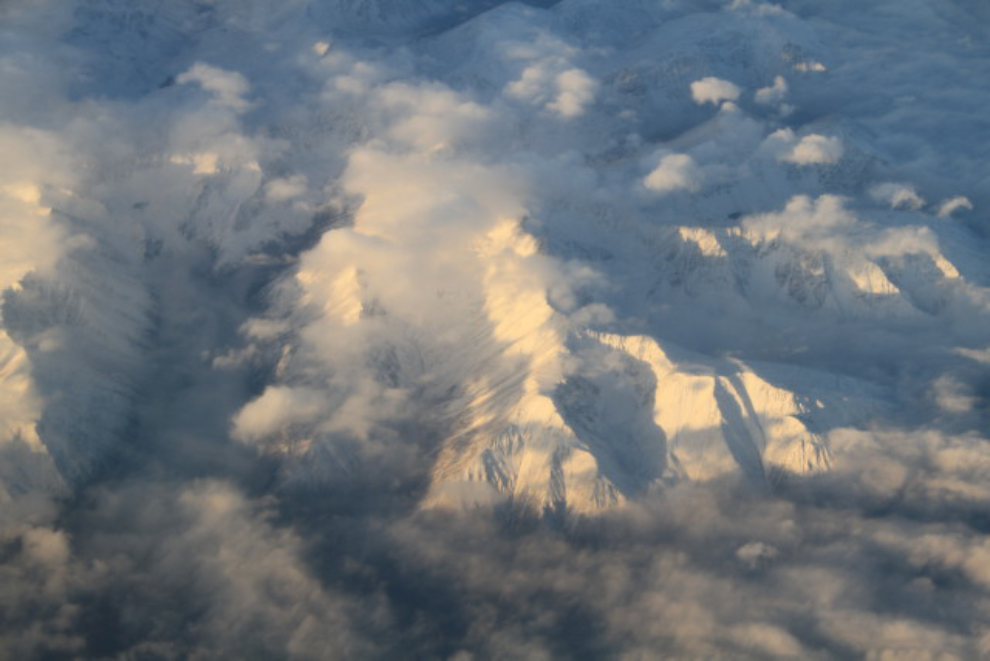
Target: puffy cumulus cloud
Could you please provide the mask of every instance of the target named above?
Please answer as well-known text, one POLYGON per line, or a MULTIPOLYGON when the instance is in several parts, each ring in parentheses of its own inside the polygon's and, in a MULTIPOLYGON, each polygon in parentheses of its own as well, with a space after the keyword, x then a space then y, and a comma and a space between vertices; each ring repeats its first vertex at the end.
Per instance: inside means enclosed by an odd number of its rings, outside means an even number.
POLYGON ((396 81, 374 92, 372 104, 383 109, 382 121, 388 125, 387 134, 401 146, 433 151, 456 147, 482 133, 491 117, 490 111, 441 85, 412 85, 396 81))
POLYGON ((250 104, 245 98, 249 90, 249 84, 244 76, 236 72, 228 71, 200 62, 195 64, 188 70, 177 77, 176 82, 180 84, 195 83, 211 94, 215 102, 236 112, 243 112, 248 109, 250 104))
MULTIPOLYGON (((933 502, 917 489, 937 473, 890 479, 885 473, 912 474, 919 450, 961 466, 967 459, 950 460, 951 446, 924 445, 895 433, 874 434, 846 431, 872 447, 853 452, 865 474, 823 476, 817 484, 784 484, 774 496, 739 485, 679 485, 627 509, 590 520, 573 518, 556 527, 542 524, 524 509, 503 505, 471 512, 422 513, 397 519, 368 516, 349 524, 337 517, 354 503, 337 503, 337 516, 303 514, 302 501, 293 501, 291 520, 297 533, 288 532, 227 484, 207 483, 183 490, 167 507, 139 510, 142 530, 168 529, 168 536, 153 550, 142 536, 104 533, 87 551, 103 545, 123 551, 103 588, 121 610, 105 614, 120 622, 118 649, 208 655, 250 648, 308 658, 325 655, 329 644, 347 653, 551 657, 562 654, 783 656, 821 658, 911 651, 916 654, 949 652, 964 658, 981 652, 980 623, 985 614, 981 535, 963 523, 940 519, 951 498, 933 502), (934 508, 915 511, 915 524, 876 518, 874 511, 906 497, 908 505, 934 508), (138 625, 147 610, 155 612, 155 629, 145 632, 138 625), (850 494, 871 501, 870 509, 851 507, 850 494)), ((962 483, 979 484, 980 470, 969 465, 962 483)))
POLYGON ((791 129, 781 129, 768 136, 764 143, 764 147, 774 153, 779 160, 798 165, 827 164, 835 164, 840 160, 843 154, 843 147, 840 138, 813 134, 806 135, 798 139, 791 129))
POLYGON ((210 94, 210 99, 190 112, 177 117, 169 137, 169 163, 193 169, 191 174, 204 176, 223 174, 230 175, 235 196, 242 198, 254 193, 261 179, 261 168, 259 162, 265 147, 242 132, 239 117, 250 106, 243 96, 250 90, 247 81, 241 74, 198 63, 177 78, 179 84, 198 84, 210 94))
MULTIPOLYGON (((430 567, 446 567, 442 575, 464 599, 471 626, 455 646, 481 656, 508 654, 600 653, 605 650, 623 657, 650 654, 679 657, 713 656, 829 658, 838 655, 929 654, 950 653, 962 658, 982 651, 979 617, 967 609, 980 609, 986 591, 979 579, 981 536, 977 530, 939 520, 939 505, 912 526, 896 520, 878 520, 866 510, 850 509, 845 489, 868 488, 877 508, 903 495, 903 483, 871 474, 857 477, 829 474, 808 485, 784 485, 775 497, 727 485, 702 489, 686 485, 668 489, 665 495, 595 521, 570 521, 561 533, 514 520, 475 518, 466 529, 429 517, 394 527, 391 533, 421 574, 430 575, 430 567), (978 572, 942 590, 934 586, 958 570, 978 572), (516 526, 510 538, 491 533, 492 527, 516 526), (924 549, 912 544, 912 532, 924 536, 924 549), (613 542, 606 548, 595 543, 603 534, 613 542), (573 605, 564 611, 551 605, 563 602, 573 605), (466 551, 473 561, 460 561, 466 551)), ((880 447, 917 442, 895 434, 859 435, 880 447)), ((875 461, 893 461, 890 471, 917 465, 910 453, 881 459, 881 449, 875 461)), ((858 453, 855 462, 868 461, 874 471, 881 465, 858 453)), ((919 492, 915 505, 927 501, 919 492)))
POLYGON ((272 435, 294 423, 307 422, 318 416, 325 403, 324 398, 319 393, 301 388, 294 388, 273 386, 266 389, 264 393, 239 412, 233 421, 233 434, 235 438, 248 441, 272 435))
POLYGON ((724 101, 734 101, 738 99, 741 94, 741 89, 735 84, 725 80, 715 77, 707 77, 691 83, 691 92, 693 100, 700 105, 711 103, 717 105, 724 101))
POLYGON ((777 549, 762 542, 748 542, 740 547, 736 552, 736 557, 752 569, 756 568, 763 564, 768 563, 777 557, 779 553, 777 549))
POLYGON ((206 483, 181 492, 178 496, 180 527, 173 543, 157 549, 153 571, 161 581, 172 579, 195 586, 195 592, 186 598, 205 606, 193 652, 198 657, 233 654, 285 654, 299 658, 318 658, 331 649, 342 657, 365 656, 375 648, 369 641, 357 639, 350 633, 352 617, 356 614, 345 599, 337 599, 326 591, 302 560, 302 542, 290 532, 277 530, 248 500, 229 486, 221 483, 206 483))
POLYGON ((512 58, 525 64, 518 77, 506 85, 505 92, 508 96, 541 106, 565 119, 571 119, 584 113, 586 107, 594 100, 599 83, 586 71, 573 65, 572 61, 577 52, 574 48, 558 40, 543 36, 536 44, 516 45, 511 50, 512 58))
POLYGON ((806 196, 797 196, 788 201, 782 212, 755 216, 745 219, 744 224, 747 229, 763 234, 781 235, 799 240, 812 236, 827 237, 849 229, 859 223, 854 215, 847 210, 845 200, 839 196, 826 195, 814 200, 806 196))
POLYGON ((297 199, 303 196, 308 189, 305 175, 298 174, 287 177, 272 179, 264 185, 265 200, 269 202, 279 202, 297 199))
POLYGON ((0 650, 12 657, 29 658, 47 654, 79 654, 84 648, 86 638, 78 633, 79 606, 72 603, 72 597, 82 590, 92 587, 101 577, 101 568, 86 565, 73 558, 66 531, 22 521, 16 526, 4 525, 0 531, 0 542, 8 549, 0 570, 3 586, 0 590, 0 603, 4 610, 4 625, 0 632, 0 650))
POLYGON ((813 134, 803 137, 789 152, 783 156, 783 160, 801 165, 814 164, 830 164, 838 162, 843 152, 841 141, 837 138, 813 134))
MULTIPOLYGON (((911 651, 916 654, 950 652, 964 658, 981 652, 980 623, 985 614, 981 535, 961 521, 944 520, 945 509, 962 510, 936 480, 942 466, 958 466, 959 487, 984 479, 978 466, 952 453, 970 443, 966 438, 946 445, 900 434, 837 431, 836 443, 849 450, 864 474, 830 474, 806 484, 783 482, 774 495, 737 484, 679 485, 622 510, 591 519, 573 517, 548 526, 522 506, 503 504, 467 512, 423 512, 410 517, 359 512, 369 504, 343 500, 307 512, 308 493, 284 501, 285 518, 226 483, 209 481, 170 492, 107 494, 85 522, 103 532, 86 541, 82 555, 116 553, 109 571, 71 589, 66 605, 76 617, 96 595, 105 595, 102 616, 115 624, 115 640, 101 640, 96 633, 67 626, 74 651, 114 648, 118 652, 205 656, 256 649, 303 658, 323 658, 331 648, 345 655, 554 656, 559 654, 787 656, 818 658, 911 651), (897 501, 911 509, 914 523, 876 517, 875 511, 897 501), (913 471, 921 455, 932 461, 926 475, 913 471)), ((56 537, 37 533, 30 562, 63 562, 65 557, 56 537)), ((970 496, 972 507, 985 505, 985 495, 970 496)))
MULTIPOLYGON (((388 615, 368 600, 358 600, 328 588, 308 564, 306 543, 296 534, 279 526, 270 502, 252 500, 226 481, 209 480, 180 486, 158 484, 130 485, 115 493, 100 491, 80 518, 94 531, 70 552, 65 533, 37 530, 25 531, 22 553, 9 568, 45 576, 44 593, 36 598, 52 611, 35 615, 34 630, 4 639, 5 651, 26 650, 35 653, 68 653, 96 657, 111 651, 120 655, 198 658, 223 656, 280 655, 308 659, 378 655, 381 647, 361 631, 363 626, 375 631, 388 623, 388 615), (106 629, 85 625, 85 619, 96 615, 112 625, 106 629), (86 557, 102 559, 84 565, 86 557)), ((25 601, 11 611, 26 610, 34 605, 25 601)))
POLYGON ((755 99, 758 103, 766 105, 780 103, 786 96, 788 89, 787 83, 783 76, 775 76, 773 85, 758 89, 755 95, 755 99))
POLYGON ((557 94, 552 102, 547 105, 548 109, 555 111, 564 118, 576 117, 582 113, 587 105, 594 99, 594 95, 597 84, 587 73, 579 69, 569 69, 556 76, 555 85, 557 94))
POLYGON ((835 431, 830 439, 837 454, 837 471, 825 481, 837 499, 858 502, 865 508, 881 507, 893 500, 899 500, 904 514, 931 522, 936 529, 958 529, 975 541, 981 539, 978 526, 973 517, 987 497, 987 490, 978 483, 988 468, 986 460, 980 457, 979 435, 971 432, 952 435, 933 428, 907 433, 895 430, 881 430, 869 431, 841 429, 835 431), (840 489, 850 489, 849 493, 841 496, 840 489))
POLYGON ((662 194, 678 190, 696 191, 700 189, 702 178, 702 173, 690 155, 682 154, 672 154, 661 157, 655 169, 650 172, 643 181, 644 186, 650 190, 662 194))

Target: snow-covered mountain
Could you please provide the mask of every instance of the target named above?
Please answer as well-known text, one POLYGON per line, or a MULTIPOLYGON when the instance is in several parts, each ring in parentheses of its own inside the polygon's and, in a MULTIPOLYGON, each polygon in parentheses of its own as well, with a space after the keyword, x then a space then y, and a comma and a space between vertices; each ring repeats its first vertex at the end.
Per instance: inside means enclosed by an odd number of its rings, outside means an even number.
MULTIPOLYGON (((13 242, 4 272, 3 401, 8 452, 51 459, 46 478, 7 461, 5 489, 79 481, 124 436, 141 391, 141 354, 154 344, 167 267, 208 259, 219 270, 287 272, 269 292, 270 311, 249 324, 219 366, 244 363, 271 379, 231 422, 234 437, 285 457, 289 482, 333 481, 367 453, 386 452, 407 433, 432 462, 426 504, 512 496, 546 507, 586 511, 612 506, 673 481, 738 473, 760 482, 776 472, 815 473, 830 467, 829 430, 896 418, 898 381, 859 362, 892 336, 891 352, 943 333, 945 347, 978 348, 989 281, 971 232, 953 216, 971 217, 985 163, 950 191, 951 179, 927 178, 920 194, 870 105, 834 110, 846 87, 865 76, 853 43, 836 43, 831 27, 774 5, 745 2, 702 10, 679 3, 460 3, 443 1, 399 7, 380 2, 139 4, 86 0, 59 14, 57 58, 73 62, 70 95, 105 94, 130 99, 99 117, 70 100, 56 111, 99 134, 159 116, 168 130, 96 150, 82 139, 31 126, 15 102, 9 102, 11 145, 44 144, 35 173, 5 173, 6 232, 32 219, 26 250, 13 242), (107 176, 50 170, 58 149, 96 157, 107 176), (401 37, 403 47, 391 55, 380 50, 401 37), (848 351, 835 346, 848 333, 848 351)), ((25 5, 7 9, 12 24, 36 20, 25 5)), ((21 43, 13 29, 4 36, 13 50, 21 43)), ((897 100, 884 114, 898 122, 897 100)))
MULTIPOLYGON (((969 343, 969 326, 951 329, 950 316, 985 316, 982 266, 967 254, 966 233, 906 185, 888 182, 902 175, 854 112, 840 118, 819 111, 849 56, 794 13, 746 2, 708 14, 639 4, 618 10, 596 3, 562 2, 549 9, 505 3, 412 43, 409 55, 431 79, 395 81, 397 64, 361 68, 332 48, 323 55, 323 97, 337 110, 335 130, 356 141, 339 180, 352 224, 327 233, 280 290, 272 317, 258 322, 270 336, 249 330, 278 364, 275 381, 233 422, 236 437, 286 457, 288 480, 314 485, 346 474, 369 446, 382 453, 406 434, 434 460, 425 506, 516 498, 543 508, 589 511, 618 504, 672 481, 740 474, 761 483, 783 473, 817 473, 831 466, 828 431, 895 418, 897 382, 857 363, 887 337, 914 331, 927 338, 939 327, 969 343), (847 334, 858 335, 843 354, 836 346, 847 334)), ((347 9, 379 17, 364 26, 387 23, 376 5, 347 9)), ((388 33, 409 18, 390 13, 388 33)))
POLYGON ((990 13, 974 1, 546 0, 9 0, 0 7, 0 658, 916 658, 987 657, 987 429, 990 393, 990 268, 987 261, 990 13))

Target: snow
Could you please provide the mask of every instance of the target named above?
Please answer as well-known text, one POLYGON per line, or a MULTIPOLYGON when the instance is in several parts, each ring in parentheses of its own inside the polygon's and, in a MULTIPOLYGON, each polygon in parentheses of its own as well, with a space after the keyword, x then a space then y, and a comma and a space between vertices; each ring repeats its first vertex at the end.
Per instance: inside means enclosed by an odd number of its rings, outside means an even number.
MULTIPOLYGON (((103 580, 129 563, 170 586, 220 575, 233 594, 285 575, 323 613, 354 585, 382 585, 382 604, 393 598, 389 578, 417 564, 397 555, 367 581, 346 573, 404 539, 424 521, 450 521, 463 542, 477 518, 533 511, 546 521, 643 529, 651 557, 656 529, 674 529, 653 569, 675 592, 619 591, 630 556, 575 575, 603 590, 574 611, 601 621, 610 645, 635 629, 630 659, 661 649, 687 657, 882 655, 944 648, 966 659, 987 651, 958 633, 982 618, 986 465, 990 304, 986 209, 990 209, 985 24, 990 16, 974 2, 654 1, 268 0, 15 0, 0 7, 0 545, 28 569, 3 571, 19 588, 0 600, 49 597, 53 632, 72 627, 71 566, 89 603, 113 603, 136 584, 103 580), (132 553, 130 522, 146 519, 152 542, 170 553, 132 553), (862 613, 899 581, 898 605, 871 620, 862 613), (750 584, 759 586, 766 621, 743 617, 750 584), (323 574, 306 564, 355 530, 323 574), (894 578, 856 574, 846 556, 890 569, 894 578), (761 512, 724 505, 740 493, 760 504, 761 512), (185 551, 203 541, 229 555, 185 551), (830 595, 843 576, 844 601, 830 595)), ((265 598, 245 616, 228 595, 194 605, 227 642, 264 619, 305 648, 320 617, 265 598)), ((86 655, 104 644, 26 626, 39 640, 0 656, 86 655)), ((462 624, 403 605, 370 623, 423 621, 418 640, 462 624)), ((494 610, 462 627, 496 646, 509 638, 478 623, 507 619, 494 610)), ((541 647, 483 647, 477 657, 540 658, 541 647)), ((161 640, 129 646, 129 628, 114 655, 155 654, 161 640)), ((479 574, 515 576, 481 550, 479 574)), ((460 658, 457 645, 444 643, 420 656, 460 658)), ((178 648, 178 656, 217 657, 217 648, 178 648)), ((449 558, 432 546, 416 563, 449 558)), ((471 575, 452 583, 470 595, 471 575)))

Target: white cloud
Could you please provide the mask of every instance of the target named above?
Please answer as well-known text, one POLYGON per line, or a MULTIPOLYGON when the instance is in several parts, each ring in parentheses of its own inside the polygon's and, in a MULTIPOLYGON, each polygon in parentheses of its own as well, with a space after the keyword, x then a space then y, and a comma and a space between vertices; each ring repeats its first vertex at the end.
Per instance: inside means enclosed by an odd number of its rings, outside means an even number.
POLYGON ((405 83, 392 83, 382 87, 372 95, 372 107, 381 107, 387 134, 403 146, 435 152, 454 147, 461 143, 475 138, 484 133, 491 118, 491 111, 439 85, 412 85, 405 83))
POLYGON ((709 103, 717 105, 724 101, 734 101, 738 99, 741 93, 741 89, 736 85, 728 81, 715 77, 707 77, 691 83, 691 91, 693 100, 699 105, 709 103))
POLYGON ((703 177, 701 170, 689 155, 681 154, 671 154, 661 157, 655 169, 648 174, 642 183, 646 188, 657 193, 664 194, 678 190, 698 191, 703 177))
POLYGON ((752 0, 732 0, 727 9, 731 11, 747 12, 757 16, 765 16, 769 15, 780 14, 784 12, 783 8, 776 4, 760 2, 752 0))
POLYGON ((803 137, 783 159, 789 162, 802 165, 813 164, 832 164, 837 162, 841 159, 843 152, 841 141, 836 137, 828 137, 816 134, 812 134, 803 137))
POLYGON ((311 422, 320 415, 325 406, 325 399, 320 392, 309 389, 278 386, 270 386, 256 399, 243 408, 233 419, 233 433, 236 438, 247 442, 251 442, 286 430, 290 425, 311 422))
POLYGON ((952 413, 965 413, 970 411, 979 404, 979 399, 970 389, 967 385, 948 375, 944 375, 936 380, 933 385, 934 396, 938 406, 945 411, 952 413))
POLYGON ((957 211, 961 209, 972 210, 973 206, 972 202, 967 198, 963 196, 957 196, 942 202, 938 210, 938 216, 943 218, 952 216, 957 211))
POLYGON ((588 74, 580 69, 569 69, 556 76, 555 82, 557 94, 553 101, 546 106, 566 119, 578 116, 584 112, 586 106, 593 101, 597 84, 588 74))
POLYGON ((919 196, 913 187, 905 184, 893 183, 884 183, 875 186, 870 189, 870 194, 876 201, 887 203, 894 209, 905 209, 916 210, 922 208, 925 204, 925 200, 919 196))
POLYGON ((595 80, 580 68, 570 68, 557 73, 556 66, 541 62, 529 66, 523 70, 520 78, 507 86, 506 91, 510 96, 541 105, 566 119, 577 117, 583 113, 587 105, 593 101, 598 86, 595 80))
POLYGON ((735 555, 742 562, 751 569, 755 569, 772 561, 779 556, 779 551, 772 546, 759 542, 750 542, 738 548, 735 555))
POLYGON ((775 76, 773 85, 759 89, 755 94, 755 99, 757 103, 768 105, 780 103, 786 96, 788 89, 787 83, 783 76, 775 76))
POLYGON ((768 137, 763 144, 765 148, 776 154, 778 160, 798 165, 829 164, 837 163, 842 157, 844 150, 840 139, 836 137, 830 137, 817 134, 809 134, 798 139, 791 129, 779 129, 768 137))
POLYGON ((809 62, 801 61, 803 62, 798 62, 793 65, 794 70, 805 73, 809 72, 820 73, 827 71, 827 67, 820 62, 814 61, 807 61, 809 62))
POLYGON ((790 199, 782 212, 752 216, 745 219, 744 224, 747 229, 766 234, 779 233, 792 236, 828 235, 838 230, 849 229, 857 223, 855 216, 846 209, 843 197, 824 195, 814 200, 807 196, 796 196, 790 199))
POLYGON ((196 62, 189 70, 177 76, 176 81, 180 84, 197 83, 205 90, 212 94, 217 103, 236 112, 244 112, 250 107, 250 103, 245 98, 251 88, 247 80, 241 73, 229 71, 200 62, 196 62))
POLYGON ((307 178, 303 175, 295 175, 288 177, 273 179, 265 184, 265 199, 271 202, 283 202, 301 197, 307 191, 307 178))

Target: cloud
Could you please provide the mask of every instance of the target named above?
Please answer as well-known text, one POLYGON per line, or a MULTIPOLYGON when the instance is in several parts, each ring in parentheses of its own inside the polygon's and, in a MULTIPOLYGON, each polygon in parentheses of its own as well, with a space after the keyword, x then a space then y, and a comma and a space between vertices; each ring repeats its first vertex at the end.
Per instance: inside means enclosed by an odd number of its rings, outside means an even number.
POLYGON ((945 200, 939 207, 938 212, 938 217, 950 217, 957 211, 960 209, 973 210, 973 205, 968 198, 962 196, 958 196, 953 198, 945 200))
POLYGON ((822 196, 814 201, 806 196, 797 196, 789 200, 782 213, 755 216, 745 220, 746 228, 761 233, 778 233, 788 236, 830 235, 837 230, 847 229, 856 224, 856 219, 845 207, 844 199, 836 196, 822 196))
POLYGON ((309 422, 318 416, 325 402, 319 393, 305 389, 273 386, 266 389, 264 393, 241 410, 233 421, 233 437, 248 441, 268 436, 293 424, 309 422))
POLYGON ((64 231, 51 216, 51 208, 44 205, 43 187, 63 185, 71 181, 68 169, 57 165, 59 161, 68 161, 68 156, 60 146, 57 136, 38 130, 20 130, 15 126, 8 125, 0 128, 0 142, 5 152, 11 155, 11 165, 1 173, 3 183, 0 187, 0 215, 5 237, 0 274, 0 286, 6 288, 14 285, 30 271, 45 275, 51 273, 60 256, 61 247, 65 239, 64 231), (48 163, 56 169, 45 172, 48 163), (14 168, 13 160, 20 164, 14 168))
POLYGON ((305 175, 293 175, 293 176, 271 180, 265 184, 265 193, 266 201, 275 202, 281 202, 290 200, 301 197, 307 190, 307 181, 305 175))
POLYGON ((594 94, 597 86, 594 80, 585 72, 579 69, 570 69, 558 75, 555 80, 557 91, 557 97, 547 107, 565 118, 575 117, 583 113, 584 109, 594 98, 594 94))
POLYGON ((773 85, 758 89, 755 95, 755 102, 766 105, 775 104, 781 102, 786 96, 788 89, 787 83, 783 76, 776 76, 773 85))
POLYGON ((731 11, 747 12, 759 16, 770 15, 780 13, 784 11, 780 6, 772 3, 756 2, 752 0, 732 0, 727 9, 731 11))
POLYGON ((588 73, 578 68, 571 68, 561 71, 557 71, 563 62, 554 61, 550 63, 544 61, 528 66, 523 70, 519 79, 510 83, 506 88, 506 92, 509 96, 528 101, 535 104, 542 104, 546 109, 554 112, 564 119, 574 118, 582 114, 586 106, 594 100, 597 83, 588 73))
POLYGON ((380 105, 384 111, 383 121, 389 124, 388 135, 396 139, 399 144, 435 151, 456 146, 483 129, 490 118, 490 112, 481 106, 457 95, 450 90, 438 85, 419 86, 398 82, 387 85, 373 95, 375 105, 380 105))
POLYGON ((215 102, 236 112, 243 112, 249 108, 250 104, 245 97, 248 93, 250 88, 247 79, 237 72, 227 71, 198 61, 188 70, 177 77, 176 82, 180 84, 195 83, 211 94, 215 102))
POLYGON ((798 165, 827 164, 835 164, 841 159, 844 151, 841 140, 836 137, 829 137, 817 134, 809 134, 798 139, 791 129, 779 129, 764 140, 764 147, 775 153, 778 160, 798 165))
POLYGON ((875 200, 887 203, 894 209, 903 208, 914 210, 922 208, 925 204, 925 200, 917 194, 914 188, 908 185, 895 183, 882 183, 870 189, 870 194, 875 200))
POLYGON ((682 189, 690 191, 695 191, 699 190, 702 178, 701 171, 689 155, 681 154, 671 154, 662 157, 654 170, 647 175, 643 182, 647 189, 662 194, 682 189))
POLYGON ((691 92, 693 100, 700 105, 711 103, 717 105, 723 101, 734 101, 740 97, 741 90, 738 86, 728 81, 715 77, 710 76, 691 83, 691 92))
POLYGON ((69 546, 69 538, 65 532, 44 526, 22 525, 15 528, 4 526, 0 540, 12 549, 5 559, 0 575, 3 579, 0 601, 5 611, 5 626, 0 635, 0 648, 6 654, 29 657, 45 653, 77 654, 84 648, 84 638, 77 631, 78 608, 70 602, 71 596, 79 589, 92 585, 100 572, 84 565, 73 558, 69 546))
POLYGON ((814 134, 803 137, 793 148, 790 152, 783 156, 783 160, 801 165, 814 164, 830 164, 838 162, 842 155, 843 149, 840 140, 835 137, 829 137, 814 134))
POLYGON ((226 654, 239 649, 246 653, 256 653, 259 649, 310 658, 322 654, 331 645, 343 655, 366 654, 372 646, 350 636, 346 602, 327 593, 302 562, 301 542, 290 533, 279 531, 266 522, 237 491, 221 483, 206 483, 180 493, 176 504, 187 524, 173 542, 158 551, 161 576, 195 581, 196 588, 190 599, 206 604, 200 640, 196 642, 196 655, 226 654), (192 562, 182 557, 191 550, 192 562))

